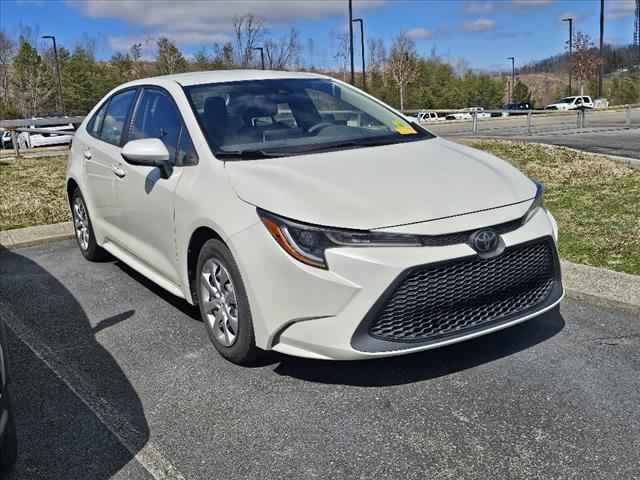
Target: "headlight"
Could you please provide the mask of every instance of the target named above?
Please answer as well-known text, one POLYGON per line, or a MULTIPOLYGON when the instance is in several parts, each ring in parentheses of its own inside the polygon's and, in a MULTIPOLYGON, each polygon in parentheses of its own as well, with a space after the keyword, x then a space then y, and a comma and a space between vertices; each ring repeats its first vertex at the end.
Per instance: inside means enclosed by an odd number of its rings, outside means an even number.
POLYGON ((532 180, 536 186, 536 192, 535 197, 533 202, 526 213, 523 218, 523 225, 527 223, 537 212, 537 211, 544 206, 543 200, 544 192, 544 185, 537 181, 532 179, 532 180))
POLYGON ((288 254, 305 264, 321 268, 327 268, 325 257, 325 249, 344 246, 355 247, 422 246, 420 240, 417 236, 400 234, 354 230, 344 230, 315 226, 293 221, 258 209, 257 212, 264 225, 275 240, 288 254))

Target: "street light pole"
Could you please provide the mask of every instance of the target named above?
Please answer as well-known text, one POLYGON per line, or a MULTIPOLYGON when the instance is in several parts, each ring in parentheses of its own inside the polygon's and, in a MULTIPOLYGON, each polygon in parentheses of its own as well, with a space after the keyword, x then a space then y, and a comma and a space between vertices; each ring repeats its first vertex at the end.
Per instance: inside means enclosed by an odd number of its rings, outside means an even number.
POLYGON ((62 89, 61 76, 58 58, 56 39, 55 36, 48 35, 46 36, 42 36, 43 39, 51 39, 53 43, 55 65, 58 83, 57 87, 58 93, 59 102, 62 114, 64 115, 65 109, 63 100, 62 89))
POLYGON ((265 70, 264 53, 264 48, 262 47, 252 47, 253 50, 259 50, 260 52, 261 60, 261 64, 262 70, 265 70))
POLYGON ((572 35, 573 29, 573 18, 566 18, 561 21, 565 21, 569 23, 569 95, 573 94, 572 93, 572 66, 571 64, 572 60, 572 43, 573 33, 572 35))
POLYGON ((353 19, 352 4, 352 0, 348 0, 349 18, 349 31, 350 53, 350 81, 351 85, 355 85, 354 64, 354 56, 353 33, 353 19))
POLYGON ((362 67, 362 82, 363 90, 367 91, 366 90, 366 80, 365 57, 364 36, 363 23, 363 19, 358 18, 351 20, 360 24, 361 47, 362 67))
POLYGON ((513 95, 515 83, 515 57, 507 57, 508 60, 511 60, 512 66, 511 86, 510 91, 510 100, 509 104, 514 102, 513 95))
POLYGON ((598 88, 598 96, 602 98, 603 76, 604 72, 603 67, 603 49, 604 27, 604 0, 601 0, 600 5, 600 41, 599 45, 600 61, 599 67, 598 88))

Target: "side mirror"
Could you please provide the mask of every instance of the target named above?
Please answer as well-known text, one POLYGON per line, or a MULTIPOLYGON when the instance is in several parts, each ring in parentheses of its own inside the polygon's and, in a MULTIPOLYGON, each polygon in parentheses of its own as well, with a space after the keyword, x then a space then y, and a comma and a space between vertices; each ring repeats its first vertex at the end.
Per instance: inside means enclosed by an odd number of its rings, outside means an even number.
POLYGON ((135 165, 154 167, 159 167, 162 173, 162 178, 167 178, 172 174, 173 168, 169 161, 170 154, 164 143, 159 138, 148 138, 144 139, 131 140, 125 144, 121 152, 123 159, 130 164, 135 165))

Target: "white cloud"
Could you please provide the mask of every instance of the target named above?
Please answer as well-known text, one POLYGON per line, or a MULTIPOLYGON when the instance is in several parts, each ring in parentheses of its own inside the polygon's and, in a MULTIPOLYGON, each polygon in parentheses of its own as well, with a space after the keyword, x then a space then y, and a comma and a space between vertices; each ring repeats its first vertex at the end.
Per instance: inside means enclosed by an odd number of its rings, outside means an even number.
POLYGON ((463 26, 463 30, 469 32, 482 32, 494 30, 496 26, 496 21, 491 19, 476 19, 476 20, 464 22, 463 26))
POLYGON ((200 45, 219 43, 225 43, 232 38, 225 34, 212 34, 193 32, 169 32, 159 31, 149 35, 117 36, 109 37, 109 43, 112 50, 124 52, 129 51, 132 45, 142 43, 143 56, 148 57, 152 56, 155 52, 157 40, 161 37, 166 37, 178 44, 191 44, 200 45))
MULTIPOLYGON (((208 1, 196 0, 171 1, 161 0, 66 0, 71 4, 77 6, 88 16, 117 18, 136 25, 142 25, 146 27, 184 31, 194 30, 198 32, 230 32, 232 28, 231 22, 234 16, 252 13, 262 18, 268 23, 282 23, 305 19, 323 18, 347 14, 346 2, 341 0, 305 1, 295 2, 284 0, 246 0, 226 1, 212 0, 208 1)), ((354 11, 356 15, 362 10, 376 8, 384 5, 385 0, 355 0, 354 11)))
POLYGON ((468 1, 464 3, 463 9, 464 13, 471 14, 489 14, 501 10, 522 10, 530 8, 539 8, 548 6, 556 2, 558 0, 503 0, 499 1, 468 1))
POLYGON ((415 40, 419 40, 430 39, 433 37, 434 32, 430 30, 424 28, 418 27, 419 28, 414 28, 407 31, 406 34, 409 37, 415 40))
POLYGON ((610 2, 606 3, 607 6, 606 17, 611 20, 619 20, 635 14, 635 4, 634 0, 617 0, 610 2))
POLYGON ((516 8, 534 8, 545 7, 555 2, 557 0, 511 0, 511 4, 516 8))
POLYGON ((480 2, 482 1, 472 1, 470 2, 465 2, 463 9, 465 13, 472 14, 484 14, 491 13, 496 10, 496 3, 489 1, 480 2))

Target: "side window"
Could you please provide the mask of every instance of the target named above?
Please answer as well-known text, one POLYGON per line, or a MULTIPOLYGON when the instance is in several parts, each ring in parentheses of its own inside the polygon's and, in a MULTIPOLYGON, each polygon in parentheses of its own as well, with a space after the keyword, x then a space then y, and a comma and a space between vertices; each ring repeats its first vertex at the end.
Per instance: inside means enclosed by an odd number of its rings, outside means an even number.
POLYGON ((158 138, 163 141, 170 153, 170 160, 176 164, 176 153, 178 145, 178 138, 182 124, 179 114, 176 107, 170 97, 165 93, 156 89, 144 89, 136 107, 128 136, 128 140, 148 138, 158 138))
POLYGON ((589 97, 582 97, 582 101, 585 103, 590 103, 590 101, 589 97))
POLYGON ((106 142, 116 145, 120 145, 124 126, 132 103, 136 94, 136 90, 129 90, 113 96, 107 108, 102 127, 100 138, 106 142))
POLYGON ((87 127, 87 130, 89 134, 95 137, 99 137, 100 130, 104 119, 107 107, 109 104, 108 100, 98 111, 93 117, 87 127))
POLYGON ((198 162, 198 157, 194 147, 191 139, 184 125, 181 130, 177 153, 176 156, 176 166, 183 166, 196 165, 198 162))
POLYGON ((575 104, 579 105, 582 104, 582 99, 579 97, 577 97, 575 101, 575 104))

